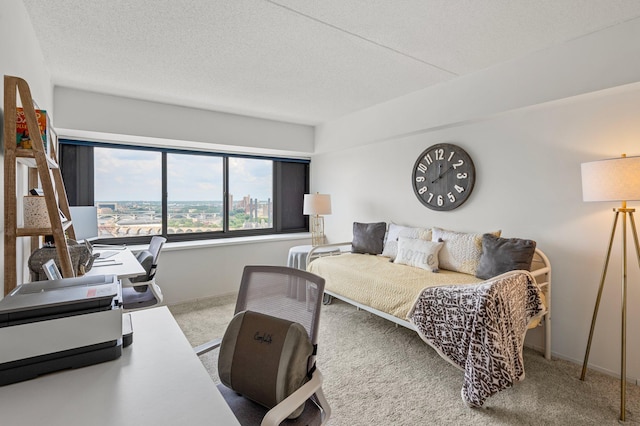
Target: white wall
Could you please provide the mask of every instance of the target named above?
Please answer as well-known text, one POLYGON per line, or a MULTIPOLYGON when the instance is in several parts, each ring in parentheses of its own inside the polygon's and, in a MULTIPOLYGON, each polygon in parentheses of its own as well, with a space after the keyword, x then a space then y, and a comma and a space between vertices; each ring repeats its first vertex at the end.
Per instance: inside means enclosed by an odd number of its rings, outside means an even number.
POLYGON ((232 152, 253 153, 275 155, 293 155, 309 157, 313 149, 314 129, 310 126, 245 116, 153 102, 56 86, 54 94, 57 119, 57 126, 60 136, 72 136, 91 137, 97 133, 99 139, 146 142, 150 144, 160 144, 232 152), (118 135, 126 135, 123 139, 118 135))
MULTIPOLYGON (((317 153, 312 159, 312 190, 332 194, 333 214, 325 219, 326 234, 332 242, 350 240, 352 221, 393 221, 400 224, 444 227, 455 230, 483 232, 501 229, 504 237, 533 238, 550 259, 553 269, 552 351, 555 355, 582 363, 598 284, 612 224, 614 203, 583 203, 581 191, 580 163, 598 159, 640 154, 640 47, 635 41, 640 35, 640 19, 630 23, 506 64, 451 83, 422 91, 320 126, 317 132, 317 153), (458 209, 450 212, 434 212, 421 205, 412 191, 411 170, 419 154, 430 145, 441 142, 458 143, 473 157, 477 172, 476 185, 469 200, 458 209), (538 70, 537 78, 531 75, 531 69, 538 70)), ((619 375, 620 321, 621 242, 619 237, 615 244, 590 358, 590 366, 619 375)), ((640 272, 630 236, 627 376, 640 378, 640 338, 633 327, 640 322, 640 272)))
POLYGON ((173 304, 216 295, 222 295, 237 292, 244 265, 275 265, 286 266, 289 248, 296 245, 310 244, 309 233, 292 235, 283 235, 271 238, 257 237, 236 241, 219 241, 209 244, 202 242, 187 249, 169 245, 161 253, 158 264, 157 283, 162 289, 166 304, 173 304))
MULTIPOLYGON (((0 9, 0 70, 2 75, 18 76, 26 80, 29 85, 33 97, 41 108, 47 110, 55 121, 55 114, 52 109, 52 89, 49 72, 45 64, 43 55, 22 1, 16 0, 3 0, 0 9)), ((20 250, 17 261, 20 266, 28 255, 28 247, 20 250)), ((0 263, 4 271, 4 238, 0 243, 0 263)), ((0 229, 4 233, 4 209, 0 209, 0 229)), ((0 121, 3 121, 4 108, 2 103, 0 107, 0 121)), ((0 152, 3 170, 4 168, 4 148, 0 152)), ((4 188, 4 173, 0 173, 0 182, 4 188)), ((21 266, 18 270, 19 281, 24 270, 21 266)), ((0 88, 0 96, 4 97, 4 83, 0 88)), ((0 279, 2 283, 0 288, 4 288, 4 273, 0 279)), ((0 300, 3 296, 4 292, 0 290, 0 300)), ((2 199, 4 204, 4 193, 2 193, 2 199)), ((0 141, 3 137, 3 132, 0 136, 0 141)), ((19 190, 23 189, 21 184, 19 190)))
MULTIPOLYGON (((9 75, 21 77, 28 82, 33 96, 41 108, 50 109, 53 104, 52 99, 53 95, 49 71, 46 65, 39 43, 36 38, 32 25, 22 1, 18 0, 2 0, 2 6, 0 10, 0 69, 3 75, 9 75)), ((4 94, 4 85, 0 89, 4 94)))

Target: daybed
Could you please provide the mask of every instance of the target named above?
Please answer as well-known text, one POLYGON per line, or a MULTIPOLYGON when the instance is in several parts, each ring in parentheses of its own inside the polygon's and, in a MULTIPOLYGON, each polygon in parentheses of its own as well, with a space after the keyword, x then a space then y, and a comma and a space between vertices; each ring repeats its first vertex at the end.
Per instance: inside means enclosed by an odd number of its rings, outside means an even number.
POLYGON ((354 223, 354 241, 313 247, 307 258, 307 270, 325 278, 325 294, 339 299, 418 332, 424 341, 434 347, 442 357, 465 371, 465 383, 462 390, 463 401, 472 406, 481 406, 487 397, 523 379, 522 347, 527 327, 541 326, 545 328, 545 357, 550 360, 550 286, 551 270, 548 258, 529 240, 499 238, 499 233, 485 234, 462 233, 434 228, 430 229, 405 227, 390 224, 387 232, 385 223, 369 224, 354 223), (520 258, 524 246, 530 254, 527 267, 517 267, 523 263, 512 263, 510 257, 520 258), (375 242, 379 246, 371 248, 373 233, 375 242))

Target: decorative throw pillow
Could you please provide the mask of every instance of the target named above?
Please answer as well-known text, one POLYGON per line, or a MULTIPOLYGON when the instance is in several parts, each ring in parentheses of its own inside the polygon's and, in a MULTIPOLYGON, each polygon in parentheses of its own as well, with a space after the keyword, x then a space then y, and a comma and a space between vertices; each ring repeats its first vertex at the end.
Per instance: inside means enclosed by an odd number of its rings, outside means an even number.
POLYGON ((490 234, 484 234, 482 240, 482 253, 476 274, 477 278, 488 279, 509 271, 516 270, 530 270, 533 257, 535 252, 536 242, 532 240, 512 238, 500 238, 490 234))
POLYGON ((415 239, 399 237, 398 242, 398 253, 393 263, 403 264, 420 268, 433 272, 438 272, 438 253, 445 243, 428 241, 420 239, 415 239))
POLYGON ((353 222, 353 228, 352 253, 372 254, 382 254, 384 238, 386 231, 386 222, 370 223, 363 223, 353 222))
MULTIPOLYGON (((476 274, 482 251, 482 233, 465 233, 446 230, 434 227, 432 230, 432 241, 443 241, 444 245, 439 254, 439 264, 440 268, 472 275, 476 274)), ((490 234, 500 237, 501 231, 497 231, 490 234)))
MULTIPOLYGON (((221 343, 218 359, 218 373, 221 382, 238 393, 268 408, 272 408, 294 392, 307 382, 308 360, 313 352, 313 346, 305 328, 299 323, 251 311, 241 311, 234 316, 228 326, 221 343)), ((297 418, 305 408, 303 403, 289 418, 297 418)))
POLYGON ((431 230, 428 228, 417 228, 398 225, 390 223, 385 242, 382 254, 382 256, 388 257, 393 261, 396 257, 398 249, 398 237, 415 238, 431 241, 431 230))

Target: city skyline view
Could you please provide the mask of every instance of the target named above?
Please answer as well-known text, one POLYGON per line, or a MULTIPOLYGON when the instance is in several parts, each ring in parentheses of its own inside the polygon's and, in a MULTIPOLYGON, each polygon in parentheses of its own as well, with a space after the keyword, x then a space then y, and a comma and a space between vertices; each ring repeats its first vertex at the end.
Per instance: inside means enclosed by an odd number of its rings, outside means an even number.
MULTIPOLYGON (((162 207, 160 202, 138 201, 129 201, 115 202, 96 202, 98 219, 98 238, 108 238, 132 236, 157 235, 162 233, 162 207)), ((222 212, 223 206, 222 201, 171 202, 167 207, 167 217, 168 223, 167 234, 173 234, 222 231, 224 216, 222 212)), ((240 200, 233 201, 233 206, 228 213, 229 230, 254 229, 269 228, 273 226, 273 210, 272 200, 261 202, 247 196, 240 200)))
MULTIPOLYGON (((162 234, 162 154, 157 151, 94 147, 94 198, 98 211, 99 233, 101 238, 162 234)), ((223 231, 224 216, 223 207, 224 158, 220 156, 182 153, 167 153, 167 234, 223 231)), ((272 227, 273 177, 273 160, 230 157, 228 161, 228 181, 229 197, 228 226, 229 230, 266 228, 272 227)))

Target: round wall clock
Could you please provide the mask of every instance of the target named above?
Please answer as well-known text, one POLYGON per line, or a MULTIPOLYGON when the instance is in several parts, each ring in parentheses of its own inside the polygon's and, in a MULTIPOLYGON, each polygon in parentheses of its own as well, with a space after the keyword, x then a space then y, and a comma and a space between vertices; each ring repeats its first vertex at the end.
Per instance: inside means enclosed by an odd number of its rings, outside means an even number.
POLYGON ((466 151, 454 144, 443 143, 434 145, 426 149, 417 159, 412 171, 412 185, 415 193, 422 204, 431 209, 441 211, 453 210, 463 204, 469 197, 473 189, 475 181, 475 168, 472 160, 466 151))

